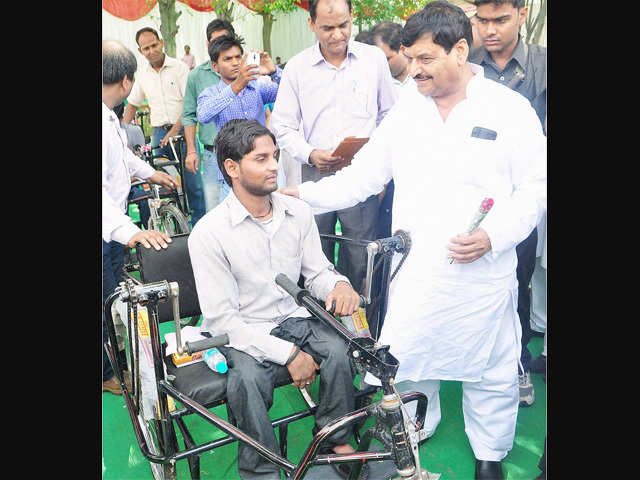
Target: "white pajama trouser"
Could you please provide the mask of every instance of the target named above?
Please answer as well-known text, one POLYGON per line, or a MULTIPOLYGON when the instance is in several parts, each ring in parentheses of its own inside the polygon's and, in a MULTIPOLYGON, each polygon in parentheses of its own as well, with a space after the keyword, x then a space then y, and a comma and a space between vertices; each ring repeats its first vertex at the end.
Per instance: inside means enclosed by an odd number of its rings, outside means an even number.
POLYGON ((547 269, 541 265, 542 256, 537 256, 535 266, 531 281, 531 306, 530 323, 532 330, 539 332, 544 332, 544 341, 542 354, 546 356, 547 334, 547 307, 546 298, 547 276, 547 269))
MULTIPOLYGON (((481 380, 476 382, 462 381, 462 407, 466 433, 476 460, 501 461, 512 448, 515 435, 519 397, 517 360, 520 353, 520 338, 521 332, 514 323, 514 318, 519 327, 519 321, 510 302, 501 324, 494 346, 481 380)), ((417 391, 426 394, 428 401, 424 429, 429 437, 433 434, 441 419, 439 392, 441 380, 423 380, 416 382, 407 380, 397 383, 396 387, 399 392, 417 391)), ((407 405, 408 414, 414 416, 417 402, 412 402, 407 405)))

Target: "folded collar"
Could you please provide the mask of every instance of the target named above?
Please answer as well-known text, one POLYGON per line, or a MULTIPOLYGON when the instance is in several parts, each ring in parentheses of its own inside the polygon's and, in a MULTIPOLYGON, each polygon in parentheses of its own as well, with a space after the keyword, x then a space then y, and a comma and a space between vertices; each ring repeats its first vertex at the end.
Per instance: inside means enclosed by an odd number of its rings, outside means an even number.
MULTIPOLYGON (((232 189, 228 195, 228 204, 230 218, 232 227, 236 226, 246 219, 247 217, 252 218, 252 216, 244 206, 238 199, 232 189)), ((270 194, 270 198, 272 205, 274 219, 282 216, 286 213, 294 216, 294 212, 277 196, 279 195, 270 194)))

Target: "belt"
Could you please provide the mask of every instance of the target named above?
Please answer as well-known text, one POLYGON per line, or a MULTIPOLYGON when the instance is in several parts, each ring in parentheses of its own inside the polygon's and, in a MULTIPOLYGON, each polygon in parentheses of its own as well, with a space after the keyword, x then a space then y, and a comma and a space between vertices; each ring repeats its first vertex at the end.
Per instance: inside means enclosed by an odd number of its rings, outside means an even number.
POLYGON ((157 127, 160 128, 166 131, 169 131, 173 126, 173 124, 167 124, 157 127))
POLYGON ((203 145, 206 150, 213 152, 214 150, 214 149, 213 145, 207 145, 205 144, 203 145))

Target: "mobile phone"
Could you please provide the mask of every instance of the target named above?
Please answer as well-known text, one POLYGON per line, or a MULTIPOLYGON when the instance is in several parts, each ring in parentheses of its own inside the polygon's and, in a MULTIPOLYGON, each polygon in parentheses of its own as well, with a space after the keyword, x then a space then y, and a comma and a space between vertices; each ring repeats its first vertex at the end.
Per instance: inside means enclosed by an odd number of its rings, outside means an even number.
POLYGON ((248 52, 247 61, 247 65, 254 65, 259 66, 260 64, 260 54, 257 52, 248 52))

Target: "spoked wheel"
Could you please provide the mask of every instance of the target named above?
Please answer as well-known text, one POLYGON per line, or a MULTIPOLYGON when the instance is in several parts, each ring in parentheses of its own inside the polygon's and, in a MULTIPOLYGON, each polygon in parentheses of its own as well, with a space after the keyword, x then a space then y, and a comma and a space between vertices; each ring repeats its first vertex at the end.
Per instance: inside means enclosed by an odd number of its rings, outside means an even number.
MULTIPOLYGON (((161 437, 161 433, 159 429, 159 421, 155 419, 145 420, 140 414, 138 417, 142 428, 143 436, 144 436, 150 452, 156 455, 163 455, 164 452, 161 446, 161 442, 159 440, 161 437)), ((165 464, 153 462, 149 462, 153 476, 155 480, 177 480, 177 472, 175 464, 165 464)))
POLYGON ((200 316, 195 316, 188 318, 180 319, 180 322, 181 326, 196 326, 196 325, 200 319, 200 316))
MULTIPOLYGON (((180 209, 174 203, 164 203, 158 210, 159 224, 159 230, 170 236, 173 236, 177 234, 190 233, 191 229, 186 218, 180 209)), ((152 219, 149 219, 149 229, 152 229, 152 219)))

